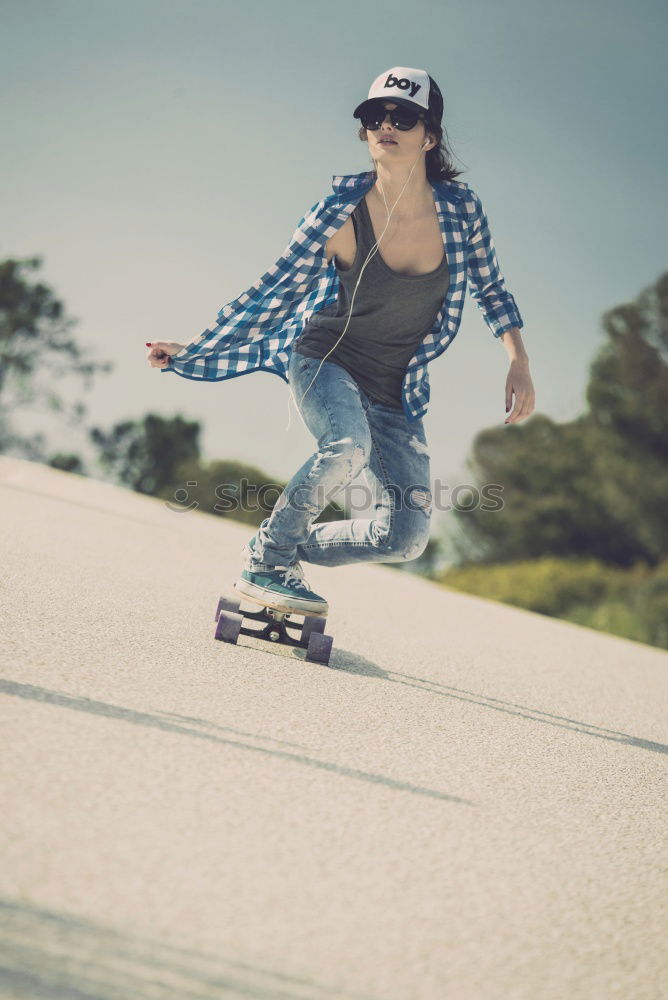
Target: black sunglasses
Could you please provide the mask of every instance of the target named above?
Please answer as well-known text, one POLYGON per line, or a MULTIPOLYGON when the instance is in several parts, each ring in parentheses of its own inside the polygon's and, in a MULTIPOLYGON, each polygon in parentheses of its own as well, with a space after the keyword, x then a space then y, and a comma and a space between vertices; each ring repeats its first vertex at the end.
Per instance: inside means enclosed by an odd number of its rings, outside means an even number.
POLYGON ((382 103, 370 105, 360 113, 360 121, 365 129, 374 131, 379 129, 388 113, 393 126, 399 130, 406 131, 414 128, 419 120, 425 118, 424 112, 412 110, 399 106, 391 110, 384 107, 382 103))

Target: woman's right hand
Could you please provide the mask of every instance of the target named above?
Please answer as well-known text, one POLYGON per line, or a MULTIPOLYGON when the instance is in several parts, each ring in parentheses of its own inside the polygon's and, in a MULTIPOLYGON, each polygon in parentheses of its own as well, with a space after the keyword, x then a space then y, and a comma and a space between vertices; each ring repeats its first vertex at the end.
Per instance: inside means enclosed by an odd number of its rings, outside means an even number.
POLYGON ((152 367, 165 368, 169 363, 169 357, 181 351, 185 345, 173 342, 162 342, 146 342, 146 346, 150 348, 147 357, 148 362, 152 367))

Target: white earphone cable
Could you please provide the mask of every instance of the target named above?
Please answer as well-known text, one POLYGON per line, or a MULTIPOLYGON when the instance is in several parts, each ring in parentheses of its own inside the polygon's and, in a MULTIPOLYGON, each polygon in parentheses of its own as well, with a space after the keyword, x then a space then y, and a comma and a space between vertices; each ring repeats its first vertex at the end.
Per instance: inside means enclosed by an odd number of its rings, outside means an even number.
MULTIPOLYGON (((324 362, 336 347, 344 335, 348 327, 352 314, 355 295, 365 268, 372 257, 378 251, 379 245, 388 227, 391 215, 403 192, 410 179, 411 175, 420 155, 419 153, 391 210, 389 210, 386 225, 377 241, 372 247, 360 271, 351 299, 350 309, 346 324, 343 331, 334 345, 321 360, 320 364, 311 382, 305 391, 301 399, 302 402, 316 379, 324 362)), ((289 385, 290 393, 288 399, 288 411, 289 417, 286 431, 290 426, 290 403, 293 397, 292 386, 289 385)), ((381 183, 377 182, 385 203, 386 211, 388 210, 387 201, 381 183)), ((295 404, 297 412, 301 415, 296 399, 295 404)))

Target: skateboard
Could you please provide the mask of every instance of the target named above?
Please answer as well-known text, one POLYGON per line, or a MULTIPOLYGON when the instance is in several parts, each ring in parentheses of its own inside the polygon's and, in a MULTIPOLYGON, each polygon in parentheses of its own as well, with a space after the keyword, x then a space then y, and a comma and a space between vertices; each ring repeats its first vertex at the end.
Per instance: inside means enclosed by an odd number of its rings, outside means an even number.
POLYGON ((216 626, 214 638, 230 643, 247 646, 298 659, 328 664, 333 641, 333 636, 324 634, 327 618, 315 613, 270 607, 260 600, 243 595, 231 597, 222 596, 219 600, 215 615, 216 626), (250 605, 251 610, 241 608, 241 604, 250 605), (251 626, 243 625, 246 620, 255 624, 251 626))

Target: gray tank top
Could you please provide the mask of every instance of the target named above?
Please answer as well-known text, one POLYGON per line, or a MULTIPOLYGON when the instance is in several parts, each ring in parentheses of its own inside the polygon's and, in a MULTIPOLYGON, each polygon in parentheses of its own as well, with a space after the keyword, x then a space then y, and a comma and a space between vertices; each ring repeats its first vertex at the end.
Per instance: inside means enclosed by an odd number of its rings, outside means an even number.
MULTIPOLYGON (((354 306, 346 332, 326 360, 338 363, 355 379, 371 400, 402 409, 401 392, 406 368, 416 349, 432 327, 449 285, 449 273, 445 254, 436 270, 418 275, 401 274, 390 268, 381 257, 382 241, 365 268, 355 296, 354 306)), ((339 278, 338 301, 312 314, 293 346, 303 356, 322 359, 331 349, 346 326, 352 297, 362 266, 375 242, 371 220, 364 196, 351 213, 357 244, 356 255, 351 268, 343 269, 335 262, 339 278)))

